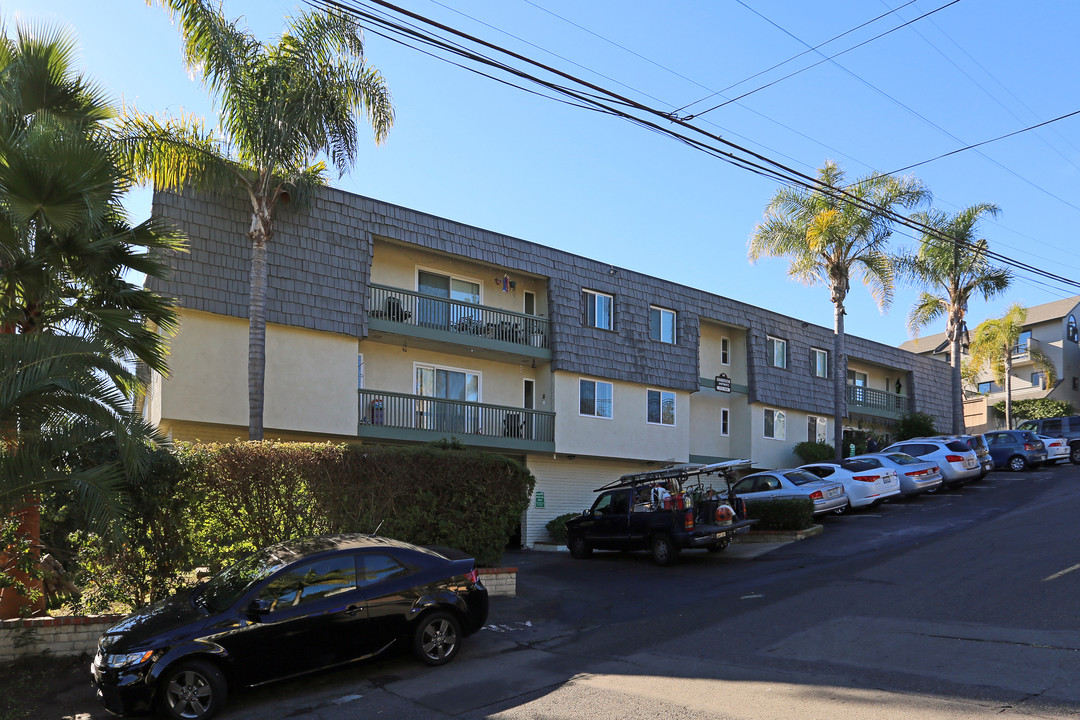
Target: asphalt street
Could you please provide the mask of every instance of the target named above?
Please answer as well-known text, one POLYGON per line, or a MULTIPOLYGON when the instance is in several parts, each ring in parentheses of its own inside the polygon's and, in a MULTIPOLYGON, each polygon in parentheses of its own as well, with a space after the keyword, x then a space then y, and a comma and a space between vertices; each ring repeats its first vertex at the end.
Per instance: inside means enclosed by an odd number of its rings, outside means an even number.
MULTIPOLYGON (((504 560, 519 567, 518 598, 493 598, 488 627, 467 640, 461 655, 449 665, 431 670, 401 655, 233 695, 222 717, 227 720, 266 718, 449 718, 510 720, 580 718, 965 718, 1001 717, 1064 718, 1080 716, 1080 542, 1080 468, 1070 465, 1022 473, 994 472, 981 483, 826 520, 822 535, 786 545, 737 545, 725 553, 684 552, 675 568, 657 568, 644 553, 596 553, 587 560, 572 560, 567 553, 515 552, 504 560)), ((105 716, 92 706, 85 718, 105 716)))

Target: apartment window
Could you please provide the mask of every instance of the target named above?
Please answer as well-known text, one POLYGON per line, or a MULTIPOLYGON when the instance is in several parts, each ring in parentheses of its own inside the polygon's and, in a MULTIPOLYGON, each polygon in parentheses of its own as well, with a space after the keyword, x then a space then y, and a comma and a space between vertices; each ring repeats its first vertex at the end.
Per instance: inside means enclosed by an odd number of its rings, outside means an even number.
POLYGON ((978 392, 982 394, 986 394, 998 392, 1003 388, 994 381, 978 382, 978 392))
POLYGON ((607 418, 612 418, 612 383, 582 379, 579 382, 579 413, 584 416, 589 416, 607 418))
POLYGON ((812 443, 816 442, 827 443, 827 418, 818 416, 807 416, 807 441, 812 443))
POLYGON ((359 353, 358 358, 358 388, 363 390, 364 384, 364 364, 363 355, 359 353))
POLYGON ((651 424, 657 424, 673 426, 676 424, 676 402, 675 393, 666 391, 654 390, 647 390, 647 422, 651 424))
POLYGON ((810 352, 811 356, 811 365, 813 375, 820 378, 829 378, 829 353, 825 350, 815 348, 811 348, 810 352))
POLYGON ((847 384, 859 387, 867 387, 868 383, 868 377, 866 373, 852 370, 847 370, 847 384))
POLYGON ((1074 342, 1080 341, 1080 334, 1075 317, 1073 315, 1069 315, 1067 322, 1067 341, 1074 342))
POLYGON ((787 344, 785 340, 769 336, 767 337, 769 361, 772 366, 780 368, 787 368, 787 344))
POLYGON ((730 365, 730 341, 728 337, 722 337, 720 347, 720 361, 722 365, 730 365))
POLYGON ((1024 331, 1019 334, 1017 345, 1013 349, 1013 354, 1026 354, 1028 351, 1031 338, 1031 331, 1024 331))
POLYGON ((672 310, 651 306, 650 309, 650 339, 670 344, 676 343, 676 313, 672 310))
POLYGON ((786 439, 786 413, 781 410, 775 410, 766 408, 764 411, 764 437, 773 439, 782 440, 786 439))
POLYGON ((729 428, 730 414, 728 408, 722 408, 720 411, 720 436, 729 436, 729 428))
POLYGON ((1041 389, 1045 389, 1046 385, 1046 374, 1043 372, 1036 372, 1031 374, 1031 383, 1033 387, 1036 387, 1041 389))
POLYGON ((535 293, 528 291, 523 291, 523 314, 535 316, 536 314, 536 298, 535 293))
POLYGON ((584 309, 583 316, 583 323, 587 326, 610 330, 613 328, 612 318, 613 304, 613 296, 589 290, 582 291, 584 309))

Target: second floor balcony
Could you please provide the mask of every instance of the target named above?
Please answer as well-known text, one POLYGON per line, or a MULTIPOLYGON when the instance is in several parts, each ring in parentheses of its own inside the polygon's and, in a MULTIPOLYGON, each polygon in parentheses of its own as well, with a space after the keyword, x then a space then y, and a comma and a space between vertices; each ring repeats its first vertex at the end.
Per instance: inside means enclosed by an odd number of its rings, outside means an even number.
POLYGON ((403 335, 425 340, 464 346, 472 351, 479 349, 550 360, 550 321, 545 318, 477 304, 427 295, 414 291, 373 284, 370 289, 369 329, 375 332, 403 335))
POLYGON ((426 442, 455 438, 464 445, 494 449, 543 452, 554 452, 554 412, 383 391, 362 389, 359 393, 360 412, 359 437, 426 442))
POLYGON ((865 414, 896 419, 910 412, 910 400, 909 396, 873 389, 864 386, 846 385, 848 411, 861 412, 865 414))

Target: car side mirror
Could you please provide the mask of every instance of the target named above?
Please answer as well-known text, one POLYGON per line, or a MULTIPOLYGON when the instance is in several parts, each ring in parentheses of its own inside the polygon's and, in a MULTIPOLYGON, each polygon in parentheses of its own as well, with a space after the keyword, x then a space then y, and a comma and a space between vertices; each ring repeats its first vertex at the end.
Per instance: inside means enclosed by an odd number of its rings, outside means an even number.
POLYGON ((247 610, 250 615, 257 616, 267 615, 272 609, 272 602, 269 600, 256 598, 252 600, 249 605, 247 610))

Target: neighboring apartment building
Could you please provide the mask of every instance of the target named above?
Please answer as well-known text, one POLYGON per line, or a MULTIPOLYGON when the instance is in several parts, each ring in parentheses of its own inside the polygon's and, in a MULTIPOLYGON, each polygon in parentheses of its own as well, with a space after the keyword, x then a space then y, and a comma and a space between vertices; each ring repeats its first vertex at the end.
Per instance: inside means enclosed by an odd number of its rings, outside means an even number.
MULTIPOLYGON (((1080 295, 1027 308, 1027 321, 1012 354, 1012 399, 1017 400, 1047 397, 1056 400, 1068 402, 1080 410, 1080 330, 1077 323, 1080 318, 1080 295), (1030 351, 1036 347, 1052 360, 1055 368, 1056 381, 1050 384, 1046 375, 1033 363, 1030 351)), ((980 374, 976 388, 966 388, 964 404, 965 424, 969 432, 979 432, 1004 427, 1004 416, 992 409, 994 405, 1005 398, 1004 387, 997 382, 990 370, 986 369, 980 374)), ((903 342, 901 349, 949 362, 949 347, 944 332, 903 342)), ((962 347, 962 360, 968 359, 966 340, 962 347)))
MULTIPOLYGON (((751 457, 759 468, 797 464, 791 447, 805 439, 832 440, 832 330, 603 262, 329 188, 303 213, 288 208, 280 214, 269 252, 268 326, 264 425, 267 438, 408 443, 455 437, 463 444, 502 452, 521 459, 538 479, 535 493, 521 527, 526 546, 546 538, 546 521, 590 505, 594 489, 624 473, 681 462, 751 457)), ((145 414, 176 440, 228 441, 247 438, 247 320, 249 247, 246 205, 158 193, 154 213, 175 223, 190 238, 190 252, 175 256, 173 277, 152 287, 181 301, 181 331, 172 341, 169 379, 154 378, 145 414)), ((884 432, 904 412, 917 409, 951 424, 947 368, 931 359, 849 335, 848 426, 884 432)))

